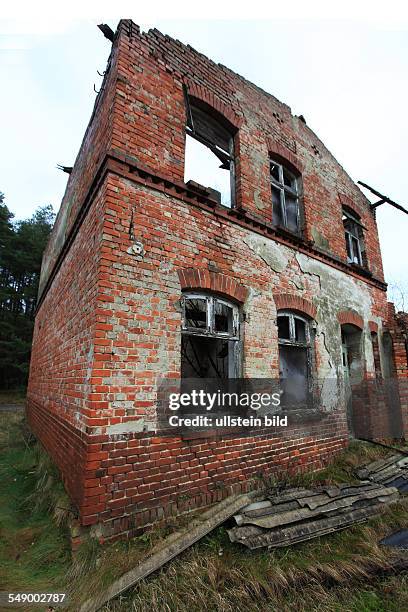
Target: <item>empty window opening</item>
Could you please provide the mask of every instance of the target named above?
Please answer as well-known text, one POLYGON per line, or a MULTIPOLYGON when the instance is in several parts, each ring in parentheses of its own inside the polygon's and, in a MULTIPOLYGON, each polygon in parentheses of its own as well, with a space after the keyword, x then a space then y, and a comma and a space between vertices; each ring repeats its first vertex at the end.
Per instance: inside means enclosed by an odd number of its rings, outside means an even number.
POLYGON ((356 213, 352 213, 344 209, 343 210, 343 223, 345 234, 347 257, 348 264, 350 263, 362 266, 363 264, 363 254, 364 250, 363 233, 364 226, 361 223, 356 213))
POLYGON ((239 368, 239 312, 237 306, 218 297, 201 294, 185 294, 182 299, 183 314, 181 352, 181 378, 211 378, 224 379, 237 377, 239 368))
POLYGON ((363 366, 361 345, 362 343, 362 335, 361 330, 352 325, 346 324, 341 327, 342 337, 342 361, 345 380, 352 384, 360 382, 363 378, 363 366))
POLYGON ((378 380, 382 379, 382 372, 380 356, 379 347, 378 335, 376 332, 372 332, 371 335, 373 353, 375 373, 376 379, 378 380))
POLYGON ((300 179, 291 171, 281 163, 271 159, 270 162, 270 172, 273 210, 273 223, 295 233, 299 233, 300 229, 300 214, 299 207, 300 179))
POLYGON ((395 362, 395 358, 393 342, 392 338, 389 332, 384 332, 382 336, 383 353, 384 357, 383 363, 384 371, 384 378, 388 379, 392 378, 396 376, 395 362))
POLYGON ((299 407, 299 404, 304 406, 308 402, 310 395, 311 373, 311 357, 310 324, 306 319, 294 313, 283 311, 278 313, 277 321, 278 325, 279 363, 279 369, 281 389, 281 405, 288 406, 294 405, 299 407))
POLYGON ((232 207, 234 203, 234 157, 233 134, 211 115, 194 105, 186 94, 187 115, 184 182, 197 183, 207 191, 210 198, 227 207, 232 207))

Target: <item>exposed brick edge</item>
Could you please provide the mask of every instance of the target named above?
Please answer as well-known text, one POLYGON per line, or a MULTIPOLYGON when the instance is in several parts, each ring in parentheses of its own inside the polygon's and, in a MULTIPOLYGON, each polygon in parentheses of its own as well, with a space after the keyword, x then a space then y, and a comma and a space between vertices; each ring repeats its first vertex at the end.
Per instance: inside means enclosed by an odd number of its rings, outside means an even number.
POLYGON ((204 102, 217 111, 229 121, 235 128, 239 129, 243 123, 243 118, 236 114, 234 111, 211 92, 205 88, 197 84, 186 79, 183 80, 188 89, 189 95, 198 99, 204 102))
POLYGON ((270 155, 274 154, 278 156, 287 160, 300 174, 303 172, 304 166, 302 162, 299 159, 293 152, 283 145, 275 140, 271 137, 267 137, 266 141, 267 143, 268 151, 270 155))
POLYGON ((354 312, 350 310, 344 310, 346 311, 339 312, 337 316, 340 325, 349 324, 353 325, 357 327, 362 330, 364 326, 364 322, 361 316, 354 312))
POLYGON ((373 321, 369 321, 368 325, 371 333, 378 333, 378 325, 377 323, 373 321))
POLYGON ((285 294, 281 293, 279 294, 274 294, 274 299, 277 310, 287 309, 299 311, 307 315, 313 319, 316 319, 317 311, 316 307, 309 301, 299 296, 291 294, 285 294))
POLYGON ((178 274, 180 282, 181 289, 200 289, 209 290, 223 294, 236 300, 243 303, 246 299, 248 294, 248 289, 239 283, 231 277, 219 273, 215 273, 205 269, 199 269, 188 268, 178 270, 178 274))

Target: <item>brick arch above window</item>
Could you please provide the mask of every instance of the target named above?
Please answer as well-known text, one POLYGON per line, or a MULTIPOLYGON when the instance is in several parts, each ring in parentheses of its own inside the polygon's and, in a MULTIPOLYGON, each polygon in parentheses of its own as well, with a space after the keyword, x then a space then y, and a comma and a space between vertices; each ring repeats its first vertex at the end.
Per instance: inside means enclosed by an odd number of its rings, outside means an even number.
POLYGON ((312 319, 316 319, 317 311, 316 307, 308 300, 299 296, 293 294, 283 293, 274 294, 274 299, 277 310, 295 310, 307 315, 312 319))
POLYGON ((362 317, 355 312, 351 310, 345 310, 337 313, 337 318, 341 326, 342 325, 349 324, 354 326, 362 330, 364 326, 364 322, 362 317))
POLYGON ((238 130, 241 126, 243 122, 243 117, 239 115, 229 106, 207 89, 187 80, 184 83, 187 89, 189 97, 194 98, 203 102, 216 111, 230 122, 232 126, 238 130))
POLYGON ((355 217, 361 218, 361 206, 356 202, 348 196, 342 193, 338 193, 338 196, 341 204, 343 208, 347 210, 357 216, 355 217))
POLYGON ((182 290, 191 289, 200 289, 215 292, 234 299, 242 303, 247 299, 248 289, 231 277, 220 273, 217 273, 204 269, 187 268, 178 270, 179 279, 182 290))
POLYGON ((281 161, 286 162, 291 166, 294 171, 301 175, 303 172, 304 168, 303 164, 297 156, 296 154, 286 147, 272 138, 267 136, 266 143, 267 141, 268 152, 271 157, 277 156, 277 161, 281 160, 281 161))
POLYGON ((369 321, 369 328, 371 333, 378 333, 378 325, 377 323, 373 321, 369 321))

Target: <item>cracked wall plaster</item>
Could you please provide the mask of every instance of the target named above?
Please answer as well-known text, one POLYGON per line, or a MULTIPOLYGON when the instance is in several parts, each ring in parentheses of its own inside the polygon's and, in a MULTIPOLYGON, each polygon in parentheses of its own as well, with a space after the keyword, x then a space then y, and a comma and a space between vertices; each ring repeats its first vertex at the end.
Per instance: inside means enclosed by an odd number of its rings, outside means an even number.
POLYGON ((267 264, 271 268, 276 272, 279 273, 283 272, 287 266, 292 253, 290 249, 274 242, 270 240, 266 240, 259 235, 253 234, 254 235, 249 235, 243 238, 243 242, 267 264))

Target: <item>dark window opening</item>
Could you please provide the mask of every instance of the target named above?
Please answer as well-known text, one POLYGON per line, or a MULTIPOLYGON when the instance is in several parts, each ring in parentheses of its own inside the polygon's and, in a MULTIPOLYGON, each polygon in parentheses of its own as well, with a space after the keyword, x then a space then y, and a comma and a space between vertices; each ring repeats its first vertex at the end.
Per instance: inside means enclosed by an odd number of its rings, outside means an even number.
POLYGON ((195 184, 204 189, 212 199, 227 207, 232 207, 234 203, 235 184, 234 171, 234 155, 233 134, 218 121, 193 103, 185 92, 187 111, 185 166, 184 181, 193 185, 195 184))
POLYGON ((281 404, 285 407, 304 407, 309 404, 311 385, 311 353, 310 330, 309 322, 302 317, 291 312, 280 312, 278 316, 279 371, 281 390, 281 404))
POLYGON ((288 316, 278 316, 278 335, 279 339, 283 339, 288 340, 290 339, 290 321, 288 316))
POLYGON ((290 170, 281 163, 271 159, 270 162, 270 173, 272 197, 272 205, 273 223, 286 229, 294 233, 300 233, 300 208, 299 204, 300 192, 300 179, 290 170))
POLYGON ((362 341, 362 331, 352 325, 346 324, 341 327, 342 335, 342 355, 344 376, 346 381, 351 384, 360 383, 363 377, 362 341))
POLYGON ((376 379, 378 380, 382 379, 382 372, 380 356, 379 347, 378 336, 376 332, 372 332, 371 335, 374 362, 375 374, 376 379))
POLYGON ((215 378, 224 379, 229 378, 230 366, 233 359, 233 347, 228 340, 224 340, 217 338, 187 335, 183 333, 181 350, 182 356, 181 378, 215 378))
POLYGON ((348 263, 355 264, 361 266, 365 263, 364 258, 364 250, 363 231, 364 227, 356 214, 343 209, 343 223, 345 234, 347 257, 348 263))
POLYGON ((235 378, 239 375, 239 350, 240 346, 239 313, 237 306, 223 299, 213 296, 198 294, 185 294, 182 299, 183 316, 182 327, 181 360, 181 378, 216 378, 220 379, 235 378))
POLYGON ((208 326, 207 317, 207 302, 206 298, 197 297, 193 298, 185 298, 185 324, 187 329, 200 330, 206 330, 208 326))
POLYGON ((342 351, 342 360, 344 380, 344 396, 347 422, 349 431, 353 436, 359 428, 358 419, 358 413, 355 412, 355 400, 358 399, 359 392, 359 388, 364 376, 364 367, 362 351, 362 333, 360 329, 350 324, 345 324, 341 326, 342 351))

